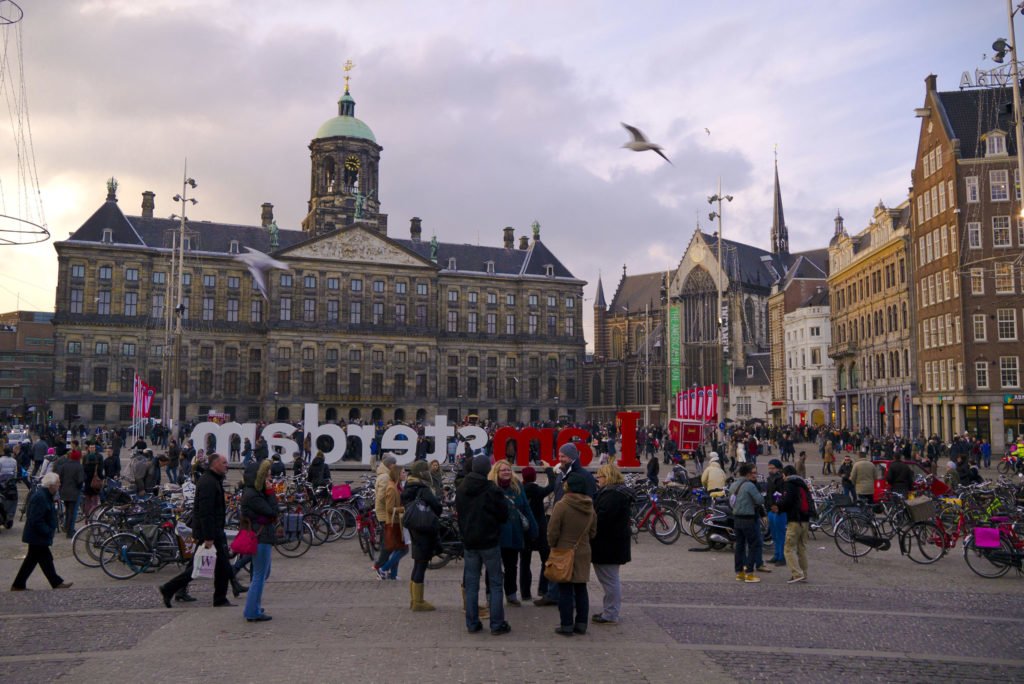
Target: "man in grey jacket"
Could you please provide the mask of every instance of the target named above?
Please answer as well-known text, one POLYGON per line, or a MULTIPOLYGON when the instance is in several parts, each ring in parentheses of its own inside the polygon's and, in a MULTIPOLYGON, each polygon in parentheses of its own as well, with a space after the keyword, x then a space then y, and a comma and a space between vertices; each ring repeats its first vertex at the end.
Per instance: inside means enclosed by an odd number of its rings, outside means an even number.
POLYGON ((764 499, 756 484, 757 474, 756 467, 750 463, 743 463, 739 467, 737 480, 731 485, 729 491, 734 521, 734 528, 736 537, 734 563, 737 580, 749 583, 757 583, 761 580, 754 573, 754 563, 759 554, 762 541, 760 525, 757 507, 763 505, 764 499))

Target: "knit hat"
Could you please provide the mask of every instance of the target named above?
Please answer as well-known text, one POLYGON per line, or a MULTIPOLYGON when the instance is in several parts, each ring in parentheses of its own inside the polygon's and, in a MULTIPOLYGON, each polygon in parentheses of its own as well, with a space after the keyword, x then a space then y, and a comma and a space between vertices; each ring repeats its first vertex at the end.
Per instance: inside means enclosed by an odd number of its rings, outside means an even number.
POLYGON ((521 471, 521 476, 524 483, 536 482, 536 470, 530 466, 526 466, 521 471))
POLYGON ((781 470, 783 466, 782 462, 778 459, 771 459, 767 464, 781 470))
POLYGON ((559 455, 565 455, 574 461, 579 460, 579 452, 575 444, 571 443, 567 443, 559 449, 559 455))
POLYGON ((587 482, 585 477, 579 472, 573 472, 566 479, 566 484, 568 491, 573 493, 582 494, 586 492, 586 488, 587 482))
POLYGON ((486 476, 490 472, 491 466, 490 458, 482 455, 474 457, 472 464, 472 472, 486 476))
POLYGON ((47 455, 54 455, 57 453, 56 452, 55 448, 51 447, 47 449, 47 455))
POLYGON ((423 480, 429 479, 429 467, 426 461, 422 460, 416 460, 410 467, 410 476, 423 480))
POLYGON ((709 463, 712 462, 718 463, 719 461, 719 456, 717 452, 713 451, 710 454, 709 459, 709 463))

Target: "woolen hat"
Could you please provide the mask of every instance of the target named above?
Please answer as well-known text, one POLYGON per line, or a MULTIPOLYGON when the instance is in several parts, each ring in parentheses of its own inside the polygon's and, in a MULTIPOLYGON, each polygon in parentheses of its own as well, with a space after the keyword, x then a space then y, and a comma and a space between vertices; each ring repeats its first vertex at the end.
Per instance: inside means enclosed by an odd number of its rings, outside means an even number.
POLYGON ((571 443, 567 443, 559 449, 559 454, 564 455, 575 461, 579 459, 579 452, 575 444, 571 443))
POLYGON ((474 457, 472 464, 472 472, 486 476, 490 472, 491 466, 490 458, 482 455, 474 457))
POLYGON ((771 459, 767 464, 781 470, 783 466, 782 462, 778 459, 771 459))
POLYGON ((410 476, 423 480, 429 479, 429 467, 425 460, 417 460, 410 467, 410 476))
POLYGON ((566 484, 568 491, 573 493, 582 494, 586 492, 587 480, 580 472, 573 472, 566 479, 566 484))
POLYGON ((524 483, 536 482, 536 470, 530 466, 526 466, 521 471, 521 476, 524 483))

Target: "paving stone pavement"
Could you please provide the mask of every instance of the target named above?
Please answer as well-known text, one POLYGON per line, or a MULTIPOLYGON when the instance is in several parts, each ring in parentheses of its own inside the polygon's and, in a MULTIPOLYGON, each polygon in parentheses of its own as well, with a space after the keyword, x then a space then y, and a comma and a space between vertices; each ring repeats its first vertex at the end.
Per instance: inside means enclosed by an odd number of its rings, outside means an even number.
MULTIPOLYGON (((917 566, 895 551, 867 556, 855 565, 822 536, 810 544, 811 583, 787 586, 785 568, 777 568, 757 585, 736 583, 729 552, 687 553, 693 543, 685 537, 668 547, 643 534, 633 549, 633 562, 623 568, 624 603, 622 624, 606 627, 592 625, 584 638, 555 636, 558 610, 527 605, 505 609, 514 631, 502 637, 466 633, 460 598, 461 563, 427 573, 426 596, 439 607, 434 613, 410 613, 407 582, 376 581, 354 540, 315 548, 296 560, 275 555, 263 605, 275 620, 257 625, 243 621, 240 608, 213 609, 210 583, 193 583, 198 602, 165 610, 156 589, 174 569, 119 582, 74 561, 68 540, 57 538, 54 549, 58 569, 73 588, 52 592, 38 571, 29 581, 30 593, 0 592, 0 680, 4 683, 119 681, 162 682, 227 681, 271 683, 310 679, 331 682, 558 682, 690 682, 711 684, 754 681, 817 682, 1024 681, 1024 653, 1018 644, 1024 623, 1019 607, 1024 580, 1014 573, 995 581, 974 577, 956 551, 933 566, 917 566)), ((0 578, 12 579, 24 554, 19 528, 0 535, 0 578)), ((599 606, 602 592, 595 579, 590 584, 591 607, 599 606)), ((412 564, 404 559, 399 574, 406 579, 412 564)))

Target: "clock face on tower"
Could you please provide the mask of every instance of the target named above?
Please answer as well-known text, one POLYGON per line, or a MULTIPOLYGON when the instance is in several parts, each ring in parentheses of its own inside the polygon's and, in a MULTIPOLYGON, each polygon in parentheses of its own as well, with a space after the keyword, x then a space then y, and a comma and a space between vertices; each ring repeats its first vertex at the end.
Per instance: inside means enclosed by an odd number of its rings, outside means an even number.
POLYGON ((344 183, 347 188, 356 188, 358 185, 359 175, 361 163, 359 157, 355 155, 348 155, 344 162, 344 183))

